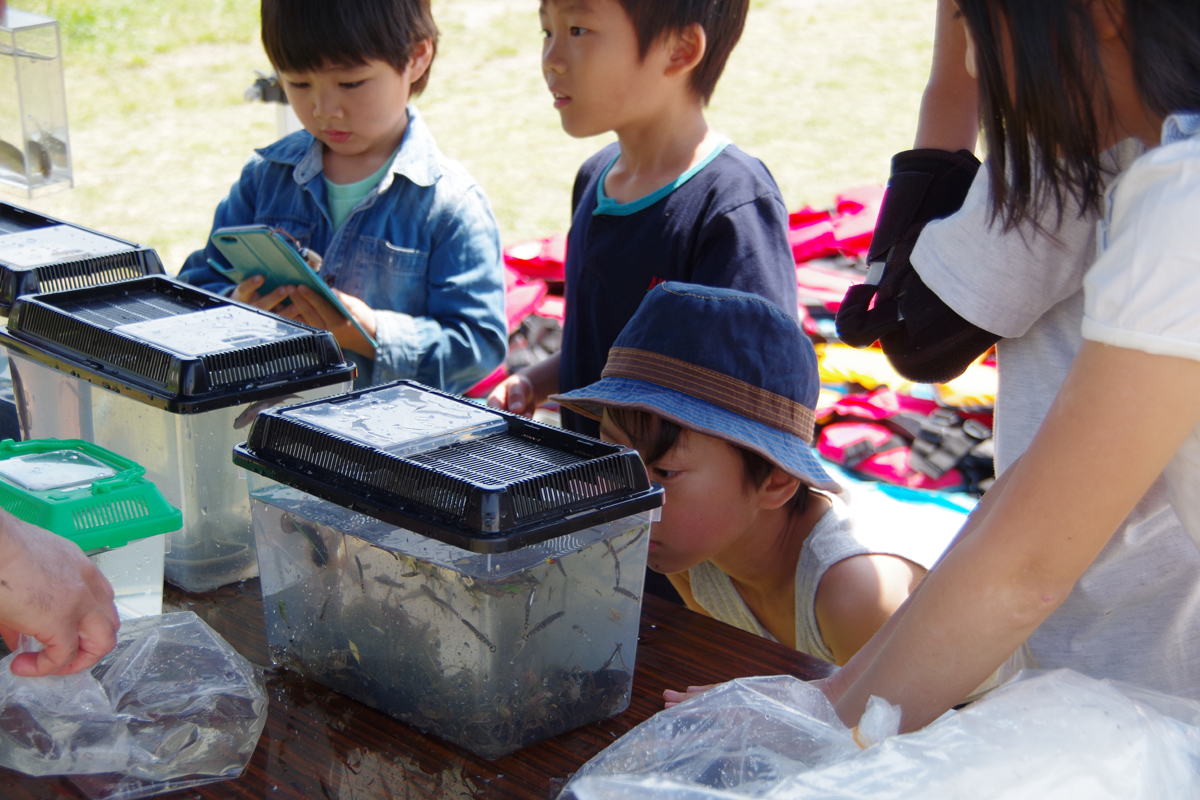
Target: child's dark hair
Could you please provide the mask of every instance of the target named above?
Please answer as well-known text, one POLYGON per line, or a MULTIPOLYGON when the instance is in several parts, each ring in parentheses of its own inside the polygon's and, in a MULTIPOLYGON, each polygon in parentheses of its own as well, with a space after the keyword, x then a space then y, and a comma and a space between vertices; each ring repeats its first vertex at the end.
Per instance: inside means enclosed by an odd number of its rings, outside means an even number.
MULTIPOLYGON (((261 7, 263 45, 270 60, 277 70, 301 72, 319 69, 330 65, 347 66, 362 64, 370 58, 385 61, 398 71, 405 69, 417 45, 424 40, 429 39, 436 55, 438 32, 432 16, 429 0, 262 0, 261 7)), ((411 93, 416 96, 426 87, 430 72, 429 68, 412 84, 411 93)))
MULTIPOLYGON (((1094 0, 957 0, 975 44, 981 115, 989 156, 993 214, 1011 228, 1024 221, 1036 222, 1043 212, 1054 209, 1060 218, 1069 199, 1075 200, 1081 212, 1098 209, 1105 179, 1100 159, 1101 138, 1109 123, 1109 102, 1092 15, 1094 0), (1011 38, 1012 93, 1004 62, 1000 32, 1006 28, 1011 38)), ((1113 0, 1113 16, 1124 15, 1125 41, 1131 54, 1139 97, 1151 112, 1162 117, 1177 111, 1200 109, 1200 2, 1192 0, 1113 0)))
POLYGON ((691 73, 691 88, 707 105, 722 74, 729 56, 742 35, 748 10, 749 0, 618 0, 632 23, 638 37, 640 56, 644 59, 652 45, 664 35, 681 32, 690 25, 699 24, 705 32, 707 47, 702 60, 691 73))
MULTIPOLYGON (((643 453, 645 463, 650 466, 667 454, 676 444, 683 429, 678 424, 653 414, 636 409, 608 407, 606 411, 610 420, 626 434, 635 448, 643 453)), ((744 486, 754 489, 760 488, 776 467, 770 461, 758 454, 735 444, 729 443, 742 457, 744 486)), ((802 482, 791 500, 788 508, 790 515, 806 511, 809 487, 802 482)))

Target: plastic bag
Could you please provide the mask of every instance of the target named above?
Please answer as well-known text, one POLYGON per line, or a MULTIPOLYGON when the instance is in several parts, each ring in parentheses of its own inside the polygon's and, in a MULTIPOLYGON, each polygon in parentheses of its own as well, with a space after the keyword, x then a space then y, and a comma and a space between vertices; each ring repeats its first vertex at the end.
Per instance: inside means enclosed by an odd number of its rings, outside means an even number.
MULTIPOLYGON (((848 757, 859 751, 849 730, 840 723, 832 707, 817 687, 788 676, 740 679, 722 684, 687 702, 661 712, 648 719, 581 768, 567 788, 566 798, 579 780, 588 775, 646 775, 718 789, 736 789, 743 797, 763 794, 793 774, 831 760, 848 757)), ((871 734, 881 739, 898 728, 898 718, 890 730, 871 734)))
POLYGON ((129 620, 122 624, 115 649, 90 671, 70 676, 23 678, 11 674, 11 656, 0 662, 0 765, 35 776, 67 775, 92 777, 74 779, 89 797, 122 798, 142 797, 239 776, 253 753, 266 720, 268 702, 260 673, 191 611, 129 620))
POLYGON ((771 678, 773 689, 740 681, 717 688, 646 721, 587 764, 567 786, 564 796, 580 800, 727 800, 751 797, 816 800, 943 798, 1121 798, 1200 797, 1200 703, 1109 681, 1091 679, 1066 669, 1043 673, 1026 672, 967 708, 946 714, 917 733, 882 736, 891 707, 879 700, 859 726, 876 725, 862 738, 877 743, 863 750, 844 746, 850 731, 828 716, 833 710, 811 696, 788 687, 795 678, 771 678), (750 755, 772 766, 752 776, 745 766, 750 755), (757 699, 770 696, 787 710, 777 711, 757 699), (759 703, 755 722, 743 718, 754 703, 759 703), (791 728, 791 748, 780 746, 789 739, 785 729, 791 728), (732 710, 735 723, 721 724, 732 710))

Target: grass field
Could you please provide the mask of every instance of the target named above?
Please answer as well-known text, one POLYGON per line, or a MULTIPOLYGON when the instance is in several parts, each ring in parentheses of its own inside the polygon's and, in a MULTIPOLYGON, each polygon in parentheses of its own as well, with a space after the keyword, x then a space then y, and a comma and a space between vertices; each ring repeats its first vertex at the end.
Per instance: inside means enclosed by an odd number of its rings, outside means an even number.
MULTIPOLYGON (((268 64, 258 39, 257 3, 252 0, 23 0, 13 6, 59 18, 66 52, 66 83, 76 185, 73 190, 33 200, 10 199, 41 211, 156 247, 171 271, 206 240, 214 208, 253 149, 275 139, 275 107, 243 102, 243 91, 268 64)), ((838 189, 885 181, 889 156, 910 145, 932 41, 934 0, 753 0, 746 32, 731 60, 708 112, 710 123, 771 168, 790 207, 829 205, 838 189)), ((432 0, 442 39, 429 88, 418 103, 445 154, 462 161, 490 195, 506 243, 567 229, 571 188, 577 165, 609 139, 574 140, 562 133, 539 71, 540 37, 536 0, 432 0)))

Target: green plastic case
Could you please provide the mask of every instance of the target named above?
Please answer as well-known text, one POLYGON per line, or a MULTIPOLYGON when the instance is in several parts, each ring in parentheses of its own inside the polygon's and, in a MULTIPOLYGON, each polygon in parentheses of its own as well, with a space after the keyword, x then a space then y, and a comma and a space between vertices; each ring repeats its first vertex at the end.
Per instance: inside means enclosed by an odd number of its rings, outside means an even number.
POLYGON ((74 541, 85 552, 116 548, 138 539, 174 531, 182 528, 182 513, 165 500, 155 485, 144 477, 145 469, 134 462, 97 445, 80 440, 39 439, 20 442, 5 440, 0 443, 0 506, 18 518, 74 541))

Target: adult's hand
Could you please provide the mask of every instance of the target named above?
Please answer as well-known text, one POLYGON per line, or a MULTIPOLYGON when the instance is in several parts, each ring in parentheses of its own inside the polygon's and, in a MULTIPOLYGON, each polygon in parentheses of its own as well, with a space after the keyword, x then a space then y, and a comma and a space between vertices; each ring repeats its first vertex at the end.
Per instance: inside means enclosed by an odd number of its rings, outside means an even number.
POLYGON ((45 647, 39 653, 21 653, 12 661, 12 673, 25 677, 78 673, 93 666, 115 646, 119 622, 111 585, 74 543, 17 519, 0 510, 0 634, 11 649, 16 650, 20 634, 32 636, 45 647))

